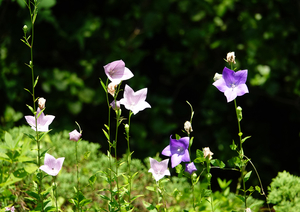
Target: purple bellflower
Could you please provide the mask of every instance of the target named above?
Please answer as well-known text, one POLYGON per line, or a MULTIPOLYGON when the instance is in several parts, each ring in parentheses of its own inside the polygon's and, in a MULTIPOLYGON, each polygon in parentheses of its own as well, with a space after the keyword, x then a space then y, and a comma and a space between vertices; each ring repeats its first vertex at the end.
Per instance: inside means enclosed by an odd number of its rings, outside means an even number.
POLYGON ((134 115, 143 110, 146 108, 151 108, 150 104, 145 101, 147 94, 147 88, 142 89, 135 92, 134 91, 130 86, 126 85, 125 86, 123 97, 120 101, 120 104, 122 104, 126 107, 125 108, 132 111, 134 115))
POLYGON ((151 172, 155 180, 158 181, 164 177, 166 175, 170 176, 170 171, 168 169, 168 165, 169 159, 166 159, 160 162, 150 157, 150 165, 151 167, 148 172, 151 172))
MULTIPOLYGON (((54 120, 55 116, 51 115, 44 115, 43 111, 37 119, 37 131, 46 132, 49 130, 49 126, 52 122, 54 120)), ((35 116, 25 116, 25 118, 27 122, 31 127, 34 130, 36 130, 35 116)), ((41 110, 38 108, 36 113, 36 117, 37 117, 41 110)))
POLYGON ((170 137, 170 144, 162 151, 162 155, 169 156, 171 157, 171 160, 172 168, 176 167, 178 165, 182 162, 189 162, 190 160, 190 158, 188 150, 189 144, 189 137, 183 137, 178 140, 174 139, 173 140, 171 135, 170 137))
POLYGON ((76 129, 74 130, 73 131, 69 133, 70 139, 71 140, 77 142, 79 140, 82 135, 83 134, 79 133, 76 129))
POLYGON ((14 206, 10 207, 5 207, 5 211, 9 211, 14 212, 15 210, 14 206))
POLYGON ((61 169, 65 158, 64 157, 56 159, 51 155, 47 153, 45 155, 44 161, 44 165, 43 165, 38 169, 40 169, 50 175, 55 176, 58 174, 61 169))
POLYGON ((132 72, 126 67, 125 68, 125 63, 121 60, 116 60, 118 61, 114 61, 104 66, 104 69, 106 74, 110 81, 114 83, 115 84, 119 84, 121 81, 129 79, 133 77, 134 76, 132 72))
POLYGON ((223 92, 227 99, 227 103, 233 100, 238 96, 241 96, 245 94, 245 93, 249 93, 247 85, 245 84, 247 79, 247 70, 242 70, 235 72, 232 70, 225 67, 223 70, 222 77, 213 83, 214 86, 218 88, 219 91, 223 92))
POLYGON ((191 174, 196 171, 197 171, 197 169, 193 162, 190 163, 185 165, 186 166, 185 171, 189 173, 190 174, 191 174))

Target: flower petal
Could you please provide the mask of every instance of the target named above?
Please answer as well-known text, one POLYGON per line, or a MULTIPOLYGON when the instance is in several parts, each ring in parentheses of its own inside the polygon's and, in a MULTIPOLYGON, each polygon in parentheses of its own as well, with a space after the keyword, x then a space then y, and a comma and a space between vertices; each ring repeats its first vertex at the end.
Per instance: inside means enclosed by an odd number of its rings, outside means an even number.
POLYGON ((245 94, 245 93, 249 93, 249 92, 248 88, 246 84, 241 84, 235 88, 237 95, 237 96, 241 96, 245 94))
POLYGON ((225 97, 226 95, 227 101, 227 102, 231 102, 233 100, 237 97, 237 93, 236 93, 235 89, 227 89, 224 93, 225 97))
POLYGON ((224 67, 222 74, 224 80, 227 86, 227 87, 231 87, 231 84, 235 84, 236 80, 234 76, 235 72, 233 70, 229 69, 226 67, 224 67))
POLYGON ((189 149, 185 149, 185 152, 183 156, 182 157, 182 162, 190 162, 190 156, 188 150, 189 149))
POLYGON ((225 92, 226 88, 227 90, 228 88, 224 79, 222 78, 220 78, 220 79, 214 82, 213 84, 216 88, 217 87, 218 90, 222 92, 225 92))
POLYGON ((248 70, 241 70, 239 71, 238 71, 234 73, 234 77, 236 82, 236 85, 244 84, 246 83, 248 70))
POLYGON ((171 167, 173 168, 180 164, 182 161, 182 155, 174 154, 171 156, 171 167))
POLYGON ((171 155, 170 145, 166 146, 168 147, 165 147, 161 154, 167 156, 171 156, 172 154, 171 155))

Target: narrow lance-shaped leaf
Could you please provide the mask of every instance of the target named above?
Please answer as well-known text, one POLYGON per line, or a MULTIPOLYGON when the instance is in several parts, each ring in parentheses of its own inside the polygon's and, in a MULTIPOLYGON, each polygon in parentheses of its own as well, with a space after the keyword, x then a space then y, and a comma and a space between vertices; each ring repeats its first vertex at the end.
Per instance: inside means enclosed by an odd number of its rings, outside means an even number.
POLYGON ((34 83, 34 87, 36 87, 39 77, 38 75, 34 83))
POLYGON ((248 181, 251 175, 252 171, 249 171, 244 177, 244 182, 248 181))

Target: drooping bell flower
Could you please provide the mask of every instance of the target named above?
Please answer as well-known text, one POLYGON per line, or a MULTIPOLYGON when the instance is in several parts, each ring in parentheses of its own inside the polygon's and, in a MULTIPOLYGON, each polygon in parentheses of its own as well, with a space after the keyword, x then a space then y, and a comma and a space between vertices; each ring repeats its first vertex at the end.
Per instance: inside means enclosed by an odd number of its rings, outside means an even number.
POLYGON ((166 175, 170 176, 170 171, 168 169, 168 165, 169 159, 166 159, 160 162, 150 157, 150 165, 151 167, 148 172, 151 172, 155 180, 158 181, 164 177, 166 175))
POLYGON ((58 174, 61 169, 65 158, 64 157, 56 159, 51 155, 47 153, 45 155, 44 161, 44 165, 38 168, 50 175, 55 176, 58 174))
POLYGON ((222 77, 213 83, 214 86, 218 88, 219 91, 223 92, 227 99, 227 103, 233 100, 238 96, 241 96, 249 92, 247 85, 245 84, 247 79, 247 70, 242 70, 235 72, 232 70, 225 67, 223 70, 222 77))
POLYGON ((82 135, 83 134, 79 133, 76 129, 74 130, 73 131, 69 133, 70 139, 71 140, 77 142, 79 140, 82 135))
POLYGON ((197 169, 195 165, 194 166, 194 162, 192 162, 184 165, 186 166, 185 171, 188 172, 190 174, 191 174, 196 171, 197 171, 197 169))
POLYGON ((111 82, 115 84, 119 84, 120 82, 131 78, 134 76, 130 70, 126 67, 125 66, 125 62, 124 64, 123 60, 116 60, 118 61, 114 61, 104 66, 105 73, 111 82))
POLYGON ((182 162, 189 162, 190 160, 189 151, 188 153, 189 141, 189 137, 183 137, 178 140, 174 139, 173 140, 171 135, 170 137, 170 144, 162 151, 162 155, 169 156, 171 157, 171 164, 172 168, 176 167, 178 165, 182 162))
POLYGON ((135 92, 134 91, 130 86, 126 85, 125 86, 123 97, 120 101, 120 104, 123 104, 127 110, 131 110, 132 111, 134 115, 143 110, 146 108, 151 108, 151 107, 149 103, 145 101, 147 94, 147 88, 142 89, 135 92))
MULTIPOLYGON (((34 131, 37 128, 37 131, 46 132, 49 130, 49 126, 52 122, 54 120, 55 116, 51 115, 44 115, 43 111, 37 119, 37 127, 36 126, 35 117, 33 116, 25 116, 25 118, 27 122, 31 127, 34 131)), ((36 112, 36 117, 37 117, 41 110, 39 107, 36 112)))

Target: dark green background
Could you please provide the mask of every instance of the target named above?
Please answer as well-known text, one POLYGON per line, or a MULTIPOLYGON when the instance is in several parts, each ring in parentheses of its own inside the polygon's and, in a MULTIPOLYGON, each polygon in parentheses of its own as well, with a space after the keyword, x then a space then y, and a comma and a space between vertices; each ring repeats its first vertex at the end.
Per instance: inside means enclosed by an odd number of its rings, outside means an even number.
MULTIPOLYGON (((248 69, 248 78, 247 83, 250 93, 237 98, 237 102, 243 109, 242 130, 245 136, 252 136, 244 145, 246 155, 252 159, 262 177, 265 187, 269 184, 278 171, 286 170, 294 174, 300 175, 299 167, 300 81, 299 74, 300 56, 299 16, 300 2, 283 0, 223 0, 188 0, 90 1, 42 0, 35 26, 34 59, 35 74, 41 76, 35 92, 38 96, 47 98, 46 113, 57 116, 51 126, 54 132, 66 129, 71 131, 76 127, 75 120, 82 126, 84 139, 101 144, 103 153, 107 148, 107 143, 102 131, 103 126, 107 121, 107 110, 104 92, 98 79, 107 80, 102 67, 113 60, 123 59, 135 76, 121 85, 129 84, 134 90, 148 88, 147 100, 153 108, 142 111, 132 117, 131 143, 134 157, 142 158, 154 155, 168 145, 170 135, 177 133, 182 136, 183 123, 190 118, 190 109, 186 101, 190 102, 194 108, 193 132, 194 140, 193 151, 209 146, 215 157, 225 161, 235 155, 229 147, 233 140, 238 140, 236 119, 233 102, 227 104, 225 96, 214 87, 212 78, 216 72, 221 73, 226 64, 224 59, 229 51, 235 51, 238 69, 248 69), (260 74, 261 67, 271 70, 269 75, 260 74)), ((0 64, 1 76, 0 80, 1 102, 0 108, 1 126, 3 130, 26 123, 23 115, 31 114, 25 104, 33 105, 31 97, 23 88, 31 89, 31 71, 24 64, 30 62, 30 49, 20 41, 23 35, 22 28, 25 23, 30 28, 29 13, 22 1, 0 0, 0 64)), ((236 173, 213 170, 213 175, 221 177, 236 177, 236 173)), ((124 152, 126 144, 121 128, 119 139, 119 153, 124 152)), ((123 116, 128 117, 128 111, 123 107, 123 116)))

